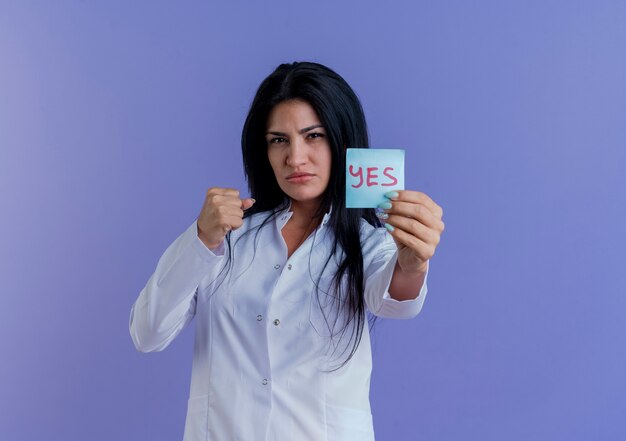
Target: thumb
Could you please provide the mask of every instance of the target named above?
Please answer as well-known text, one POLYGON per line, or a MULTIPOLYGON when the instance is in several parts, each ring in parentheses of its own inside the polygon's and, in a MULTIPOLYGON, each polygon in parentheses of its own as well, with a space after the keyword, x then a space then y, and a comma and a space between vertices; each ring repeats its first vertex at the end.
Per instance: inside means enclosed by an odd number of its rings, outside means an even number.
POLYGON ((252 205, 256 202, 255 199, 249 198, 245 198, 247 199, 242 199, 241 209, 246 210, 252 207, 252 205))

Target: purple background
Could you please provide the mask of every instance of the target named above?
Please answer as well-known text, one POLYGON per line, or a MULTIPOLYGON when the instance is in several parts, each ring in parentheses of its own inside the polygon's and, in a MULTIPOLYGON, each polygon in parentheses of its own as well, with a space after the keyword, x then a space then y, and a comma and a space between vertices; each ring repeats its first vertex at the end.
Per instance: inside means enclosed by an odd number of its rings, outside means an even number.
POLYGON ((379 321, 374 334, 374 368, 371 397, 378 440, 613 440, 626 438, 626 250, 626 3, 621 1, 437 2, 275 2, 239 2, 2 1, 0 5, 0 189, 1 195, 0 440, 176 440, 182 437, 191 366, 193 324, 162 353, 138 354, 127 331, 130 307, 156 266, 160 254, 198 215, 208 186, 233 186, 245 191, 239 143, 242 123, 258 83, 281 61, 308 60, 322 62, 342 74, 362 98, 374 146, 407 149, 407 187, 426 192, 445 209, 446 230, 431 266, 428 297, 421 315, 410 321, 379 321))

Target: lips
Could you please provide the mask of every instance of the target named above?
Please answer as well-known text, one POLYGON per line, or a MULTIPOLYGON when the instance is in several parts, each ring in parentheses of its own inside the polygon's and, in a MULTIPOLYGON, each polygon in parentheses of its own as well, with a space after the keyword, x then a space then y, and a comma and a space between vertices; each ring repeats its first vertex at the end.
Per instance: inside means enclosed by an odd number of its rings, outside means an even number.
POLYGON ((300 172, 295 172, 297 173, 293 173, 287 176, 286 179, 290 180, 293 179, 310 177, 314 176, 314 175, 310 173, 300 172))
POLYGON ((296 172, 287 176, 286 179, 287 182, 292 185, 307 185, 311 181, 315 179, 315 175, 310 173, 302 172, 296 172))

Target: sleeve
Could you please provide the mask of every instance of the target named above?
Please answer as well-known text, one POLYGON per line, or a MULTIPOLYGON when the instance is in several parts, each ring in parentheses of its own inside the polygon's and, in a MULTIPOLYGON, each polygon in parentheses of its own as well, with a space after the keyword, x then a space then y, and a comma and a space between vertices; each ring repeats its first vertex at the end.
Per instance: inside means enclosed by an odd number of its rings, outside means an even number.
POLYGON ((171 342, 192 319, 195 315, 198 287, 204 277, 217 275, 224 258, 224 245, 214 251, 207 248, 197 235, 197 220, 166 249, 160 258, 155 271, 149 279, 131 308, 129 323, 130 334, 135 347, 142 352, 160 351, 166 348, 171 342))
POLYGON ((365 300, 368 310, 376 316, 387 318, 408 319, 417 316, 421 310, 427 293, 427 280, 430 262, 428 264, 426 277, 418 295, 415 299, 399 301, 391 297, 388 290, 390 285, 398 255, 396 244, 384 228, 373 229, 363 248, 364 259, 365 295, 365 300))

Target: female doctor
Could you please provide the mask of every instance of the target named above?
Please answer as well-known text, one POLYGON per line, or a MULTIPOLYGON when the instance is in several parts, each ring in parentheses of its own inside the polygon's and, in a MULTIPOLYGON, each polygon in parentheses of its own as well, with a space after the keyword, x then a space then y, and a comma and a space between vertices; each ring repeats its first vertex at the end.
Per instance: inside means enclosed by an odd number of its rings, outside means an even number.
POLYGON ((367 311, 377 317, 412 318, 420 312, 427 291, 426 280, 429 264, 444 228, 442 208, 424 193, 407 190, 389 193, 380 210, 345 208, 345 147, 369 147, 366 122, 358 97, 340 75, 322 65, 303 61, 280 65, 259 85, 242 132, 242 154, 251 198, 243 198, 237 189, 214 187, 208 190, 199 216, 163 253, 154 272, 131 308, 129 331, 138 351, 162 351, 195 316, 196 326, 192 371, 184 441, 362 441, 375 440, 369 400, 370 373, 372 368, 367 311))

